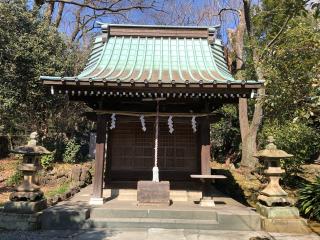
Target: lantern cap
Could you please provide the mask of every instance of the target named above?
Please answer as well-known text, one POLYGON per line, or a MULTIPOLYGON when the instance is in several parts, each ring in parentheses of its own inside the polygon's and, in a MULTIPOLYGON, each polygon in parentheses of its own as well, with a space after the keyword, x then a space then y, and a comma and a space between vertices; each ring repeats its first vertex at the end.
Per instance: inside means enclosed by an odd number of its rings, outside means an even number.
POLYGON ((273 136, 268 136, 266 148, 257 152, 254 157, 261 158, 286 158, 293 157, 293 155, 286 152, 282 150, 277 149, 277 147, 274 143, 274 139, 273 136))
POLYGON ((10 152, 18 154, 35 155, 50 154, 51 152, 46 149, 47 148, 41 146, 37 146, 37 142, 36 139, 38 136, 37 132, 32 132, 30 135, 30 139, 27 144, 28 145, 19 146, 15 148, 10 152))

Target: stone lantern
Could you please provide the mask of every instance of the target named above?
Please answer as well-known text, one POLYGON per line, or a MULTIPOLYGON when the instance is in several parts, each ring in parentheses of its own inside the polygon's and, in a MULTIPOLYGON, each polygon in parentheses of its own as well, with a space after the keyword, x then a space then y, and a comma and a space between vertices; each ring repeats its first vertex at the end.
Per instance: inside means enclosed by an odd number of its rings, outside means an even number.
POLYGON ((289 154, 282 150, 277 149, 277 147, 274 143, 274 139, 271 135, 268 138, 268 143, 265 149, 262 150, 257 153, 256 156, 264 161, 264 165, 266 169, 264 172, 267 177, 269 178, 269 182, 265 189, 263 189, 258 197, 259 202, 269 207, 274 206, 287 206, 292 205, 288 198, 288 195, 279 184, 279 182, 281 175, 286 172, 281 168, 280 164, 280 160, 284 158, 289 158, 294 156, 289 154))
POLYGON ((283 190, 279 183, 280 178, 285 171, 281 168, 280 163, 281 159, 293 157, 293 155, 289 154, 282 150, 277 149, 277 147, 274 143, 274 138, 269 135, 267 147, 259 152, 254 156, 264 161, 265 170, 264 173, 269 179, 269 183, 260 193, 258 197, 257 210, 262 216, 262 226, 266 231, 285 232, 308 232, 309 230, 305 221, 301 218, 299 218, 299 212, 297 208, 293 206, 293 202, 288 198, 288 194, 283 190))
POLYGON ((41 211, 47 207, 47 203, 43 193, 38 185, 34 181, 36 172, 41 169, 41 162, 40 164, 41 155, 50 153, 47 149, 41 146, 37 146, 36 138, 38 133, 34 132, 30 134, 30 139, 27 145, 17 147, 11 152, 18 154, 23 154, 23 162, 18 166, 18 170, 22 172, 23 176, 23 180, 21 184, 15 188, 14 192, 9 195, 10 201, 5 204, 4 209, 5 212, 30 213, 41 211))

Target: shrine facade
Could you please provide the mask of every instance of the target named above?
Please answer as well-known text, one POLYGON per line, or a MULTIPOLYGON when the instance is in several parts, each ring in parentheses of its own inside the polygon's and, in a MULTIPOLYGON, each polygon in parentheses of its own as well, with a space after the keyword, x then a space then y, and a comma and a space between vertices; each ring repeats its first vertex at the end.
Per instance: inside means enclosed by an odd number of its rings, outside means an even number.
POLYGON ((96 37, 84 70, 77 76, 72 77, 54 76, 40 76, 43 83, 50 88, 52 94, 68 94, 70 101, 83 101, 93 110, 85 114, 89 119, 96 122, 96 157, 92 199, 102 199, 103 182, 149 180, 153 177, 152 167, 158 167, 160 180, 179 181, 189 181, 191 174, 210 175, 210 124, 218 118, 212 112, 226 103, 236 103, 240 97, 245 98, 254 97, 257 90, 264 84, 260 81, 234 79, 228 69, 221 40, 217 38, 217 29, 209 27, 190 27, 102 24, 100 35, 96 37))

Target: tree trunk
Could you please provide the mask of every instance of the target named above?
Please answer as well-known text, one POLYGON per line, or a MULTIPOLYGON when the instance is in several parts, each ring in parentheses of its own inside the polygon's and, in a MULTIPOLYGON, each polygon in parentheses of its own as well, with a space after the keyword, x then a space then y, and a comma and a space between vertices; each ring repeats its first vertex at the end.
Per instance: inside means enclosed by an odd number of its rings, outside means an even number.
MULTIPOLYGON (((265 94, 265 88, 258 89, 258 96, 256 100, 253 117, 251 122, 249 125, 248 112, 248 106, 247 99, 239 99, 239 119, 240 127, 242 142, 242 149, 241 166, 252 168, 254 168, 257 162, 257 158, 254 157, 257 150, 257 134, 260 126, 262 122, 263 115, 262 106, 262 99, 265 94)), ((253 34, 251 26, 250 5, 250 1, 247 0, 243 0, 243 10, 240 15, 240 22, 244 22, 247 30, 249 40, 252 40, 253 34)), ((253 56, 254 68, 258 79, 260 80, 264 79, 261 67, 259 65, 259 58, 256 49, 253 48, 253 56)), ((243 44, 243 37, 242 42, 243 44)))
POLYGON ((255 136, 256 136, 249 125, 248 114, 247 109, 248 111, 248 106, 247 99, 245 98, 239 98, 239 120, 242 145, 241 166, 246 167, 252 168, 254 167, 256 163, 253 158, 253 156, 256 150, 255 143, 255 136))

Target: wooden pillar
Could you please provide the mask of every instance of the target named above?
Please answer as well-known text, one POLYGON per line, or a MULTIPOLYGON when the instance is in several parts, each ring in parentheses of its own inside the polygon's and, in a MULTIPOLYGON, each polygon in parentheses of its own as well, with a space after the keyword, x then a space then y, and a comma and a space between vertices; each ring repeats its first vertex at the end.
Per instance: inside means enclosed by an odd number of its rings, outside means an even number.
POLYGON ((211 171, 210 162, 211 158, 210 147, 210 124, 209 119, 208 117, 204 117, 201 122, 200 125, 200 129, 201 149, 201 175, 211 175, 211 171))
POLYGON ((97 115, 97 121, 96 144, 95 165, 95 170, 93 180, 93 189, 91 198, 89 203, 93 205, 99 205, 103 204, 103 175, 104 171, 105 155, 106 132, 107 124, 107 120, 106 115, 98 114, 97 115))

